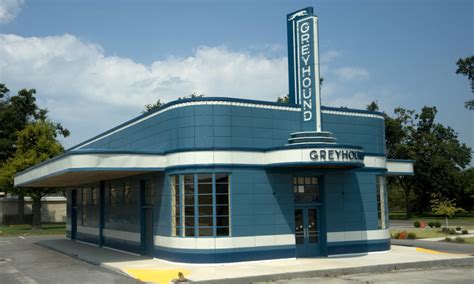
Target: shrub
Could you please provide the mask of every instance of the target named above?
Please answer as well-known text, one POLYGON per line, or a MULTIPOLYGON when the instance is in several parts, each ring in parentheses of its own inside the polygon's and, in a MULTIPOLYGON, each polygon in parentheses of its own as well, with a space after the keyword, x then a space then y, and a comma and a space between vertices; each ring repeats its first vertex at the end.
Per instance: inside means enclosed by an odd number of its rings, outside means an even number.
POLYGON ((454 240, 454 242, 459 243, 463 243, 464 241, 464 239, 460 237, 456 237, 454 240))
POLYGON ((415 221, 413 224, 415 228, 419 228, 420 226, 420 222, 419 221, 415 221))
POLYGON ((416 239, 416 234, 412 232, 410 232, 409 234, 408 232, 407 239, 416 239))
POLYGON ((435 223, 433 222, 428 222, 428 226, 431 228, 433 228, 435 225, 435 223))
POLYGON ((399 233, 398 239, 407 239, 408 235, 409 234, 405 231, 403 231, 399 233))
POLYGON ((456 226, 456 231, 461 231, 462 228, 458 226, 457 228, 456 226))
POLYGON ((463 229, 462 232, 462 234, 468 234, 469 233, 467 229, 463 229))
POLYGON ((398 232, 392 235, 393 240, 394 239, 399 239, 400 233, 398 232))
POLYGON ((456 232, 455 230, 451 228, 450 230, 449 228, 449 234, 453 235, 457 233, 456 232))
POLYGON ((434 226, 437 228, 440 228, 441 227, 441 223, 439 221, 435 221, 437 222, 434 222, 434 226))
POLYGON ((445 239, 446 242, 450 242, 453 240, 451 238, 447 237, 445 239))

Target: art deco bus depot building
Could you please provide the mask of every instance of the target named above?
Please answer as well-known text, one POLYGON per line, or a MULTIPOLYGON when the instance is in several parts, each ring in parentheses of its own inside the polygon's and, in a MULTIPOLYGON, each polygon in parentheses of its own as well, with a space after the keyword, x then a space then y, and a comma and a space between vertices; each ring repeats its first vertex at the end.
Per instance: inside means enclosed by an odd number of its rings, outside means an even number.
POLYGON ((387 160, 385 155, 384 118, 379 112, 320 106, 320 100, 317 22, 311 7, 288 15, 289 70, 290 104, 252 100, 206 97, 174 101, 107 131, 70 149, 63 154, 18 174, 15 179, 16 186, 33 187, 67 187, 67 238, 177 262, 216 263, 269 259, 365 253, 390 250, 386 182, 386 175, 413 174, 412 161, 387 160))

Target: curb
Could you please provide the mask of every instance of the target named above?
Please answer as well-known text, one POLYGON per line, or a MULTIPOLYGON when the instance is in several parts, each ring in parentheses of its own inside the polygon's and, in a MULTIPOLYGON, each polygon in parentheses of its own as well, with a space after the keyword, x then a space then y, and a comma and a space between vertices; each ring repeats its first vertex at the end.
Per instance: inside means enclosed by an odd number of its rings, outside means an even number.
MULTIPOLYGON (((376 273, 394 271, 408 269, 431 268, 466 266, 474 266, 474 257, 468 257, 463 258, 439 260, 433 260, 417 262, 399 263, 377 265, 343 268, 338 268, 322 270, 315 270, 284 273, 254 276, 250 276, 233 278, 223 278, 210 280, 194 281, 191 278, 189 282, 196 283, 207 283, 211 284, 218 283, 234 284, 284 280, 288 280, 298 278, 325 277, 331 277, 343 275, 366 273, 376 273)), ((131 277, 120 269, 104 264, 96 260, 82 257, 76 254, 65 251, 49 245, 40 241, 41 242, 36 242, 36 244, 62 254, 70 256, 87 263, 107 269, 129 277, 131 277)))
POLYGON ((407 263, 399 263, 378 265, 357 267, 307 271, 266 275, 245 277, 197 281, 193 281, 193 283, 220 283, 233 284, 261 282, 269 281, 288 280, 298 278, 325 277, 329 277, 352 274, 369 273, 376 273, 385 272, 408 269, 431 268, 462 266, 474 266, 474 257, 467 257, 467 258, 440 260, 427 261, 407 263))

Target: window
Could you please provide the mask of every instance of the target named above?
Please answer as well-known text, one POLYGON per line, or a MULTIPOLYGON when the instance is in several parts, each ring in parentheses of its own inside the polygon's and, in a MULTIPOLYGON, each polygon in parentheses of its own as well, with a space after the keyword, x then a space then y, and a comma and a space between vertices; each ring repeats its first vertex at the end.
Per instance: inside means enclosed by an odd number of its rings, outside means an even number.
POLYGON ((171 176, 171 218, 172 236, 180 236, 181 229, 180 214, 181 203, 180 196, 179 181, 179 177, 177 176, 171 176))
POLYGON ((386 229, 388 224, 387 223, 386 217, 387 217, 385 206, 386 202, 385 203, 386 189, 386 180, 384 176, 377 176, 376 179, 376 193, 377 205, 378 227, 380 229, 386 229))
POLYGON ((197 174, 198 184, 198 232, 199 236, 213 236, 214 219, 213 216, 213 195, 212 188, 213 184, 212 179, 212 174, 197 174))
POLYGON ((226 174, 187 174, 189 175, 171 176, 170 189, 171 200, 171 227, 173 236, 182 236, 191 237, 196 236, 200 237, 221 236, 230 236, 229 189, 229 176, 226 174))
POLYGON ((94 185, 91 189, 91 205, 97 205, 97 193, 98 191, 96 187, 94 185))
POLYGON ((112 208, 113 207, 117 206, 117 189, 116 184, 110 184, 109 187, 109 204, 112 208))
POLYGON ((131 205, 132 203, 132 189, 131 185, 129 181, 126 181, 123 186, 123 201, 124 205, 131 205))
POLYGON ((82 188, 82 208, 81 221, 81 225, 84 226, 87 224, 87 215, 88 197, 88 188, 82 188))
POLYGON ((317 177, 309 177, 299 176, 294 178, 294 197, 296 203, 303 203, 320 202, 320 193, 318 179, 317 177))
POLYGON ((183 189, 184 193, 184 210, 182 210, 183 214, 184 221, 184 225, 185 229, 184 230, 185 236, 195 236, 195 200, 194 179, 194 175, 184 175, 183 179, 184 183, 183 189))
POLYGON ((216 202, 216 236, 230 236, 230 228, 229 205, 230 201, 229 190, 229 176, 226 174, 215 174, 216 202))
POLYGON ((151 180, 144 180, 144 204, 149 205, 153 205, 154 201, 154 197, 153 186, 151 180))

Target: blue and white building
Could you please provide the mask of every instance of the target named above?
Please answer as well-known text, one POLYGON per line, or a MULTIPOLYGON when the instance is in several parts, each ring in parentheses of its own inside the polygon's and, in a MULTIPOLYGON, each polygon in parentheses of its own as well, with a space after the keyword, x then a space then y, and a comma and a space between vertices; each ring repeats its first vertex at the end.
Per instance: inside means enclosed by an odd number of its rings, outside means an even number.
POLYGON ((321 106, 318 43, 318 20, 310 7, 288 15, 289 104, 229 98, 208 97, 178 100, 167 104, 156 110, 139 116, 67 150, 64 154, 21 172, 15 177, 15 185, 29 187, 65 187, 68 195, 67 238, 177 262, 216 263, 269 259, 339 255, 390 250, 386 179, 388 175, 413 175, 413 161, 390 160, 386 158, 383 114, 370 111, 321 106))

